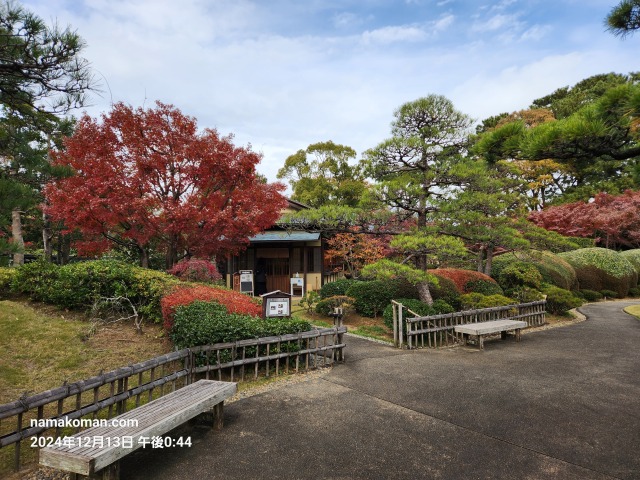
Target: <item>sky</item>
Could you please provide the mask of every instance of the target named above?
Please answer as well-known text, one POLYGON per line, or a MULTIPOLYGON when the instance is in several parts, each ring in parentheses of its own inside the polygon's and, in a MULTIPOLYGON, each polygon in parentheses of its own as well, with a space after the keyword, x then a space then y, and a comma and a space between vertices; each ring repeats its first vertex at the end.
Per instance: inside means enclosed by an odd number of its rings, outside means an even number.
POLYGON ((328 140, 354 148, 358 155, 388 138, 394 111, 403 104, 431 94, 444 95, 462 112, 479 121, 493 115, 527 108, 535 99, 599 73, 640 71, 640 33, 622 40, 605 31, 604 18, 619 0, 479 0, 22 0, 22 4, 50 24, 54 22, 61 27, 71 26, 87 43, 83 55, 89 62, 102 92, 92 94, 85 112, 95 117, 108 112, 115 101, 138 107, 153 107, 156 100, 172 105, 196 119, 200 128, 216 128, 221 135, 234 134, 234 142, 264 155, 258 170, 273 182, 288 156, 314 143, 328 140))

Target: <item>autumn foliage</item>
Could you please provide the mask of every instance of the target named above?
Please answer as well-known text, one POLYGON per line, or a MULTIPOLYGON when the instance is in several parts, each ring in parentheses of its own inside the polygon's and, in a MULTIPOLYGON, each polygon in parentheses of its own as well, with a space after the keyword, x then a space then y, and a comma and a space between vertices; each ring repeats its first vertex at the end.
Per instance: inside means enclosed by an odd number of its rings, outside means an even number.
POLYGON ((386 237, 374 237, 370 235, 349 233, 340 233, 327 240, 326 259, 334 265, 333 272, 343 272, 351 278, 357 278, 361 270, 364 266, 377 261, 385 257, 389 253, 388 240, 386 237))
POLYGON ((234 313, 255 316, 260 316, 262 312, 262 307, 256 303, 248 296, 234 291, 218 287, 203 285, 191 285, 177 287, 169 294, 163 297, 161 301, 161 307, 165 330, 171 330, 173 323, 173 319, 176 309, 180 306, 188 305, 197 300, 206 301, 215 301, 226 307, 228 313, 234 313))
POLYGON ((222 276, 218 271, 215 265, 211 262, 201 259, 191 258, 182 260, 173 266, 167 273, 168 273, 186 281, 203 282, 214 282, 223 278, 222 276))
POLYGON ((640 246, 640 217, 638 213, 640 209, 640 191, 627 190, 622 195, 612 195, 605 193, 598 193, 591 202, 577 202, 551 207, 539 212, 532 212, 529 216, 529 220, 539 226, 566 236, 592 238, 602 247, 613 248, 617 246, 636 248, 640 246))
POLYGON ((184 115, 175 107, 157 102, 155 109, 138 109, 119 103, 98 122, 85 114, 79 121, 74 135, 65 140, 65 150, 52 152, 54 166, 69 168, 75 174, 51 182, 45 189, 48 206, 45 211, 54 220, 63 221, 69 230, 79 230, 85 239, 76 245, 80 253, 103 251, 116 244, 138 250, 143 267, 151 249, 159 249, 166 254, 167 269, 171 267, 184 252, 199 257, 223 256, 236 253, 248 243, 248 237, 270 227, 278 218, 286 200, 279 192, 285 188, 279 184, 267 184, 260 181, 255 169, 261 157, 247 148, 234 146, 231 136, 221 137, 216 130, 208 129, 199 132, 195 119, 184 115))
POLYGON ((475 271, 461 269, 445 268, 439 269, 429 270, 429 272, 437 276, 447 278, 453 281, 458 291, 463 294, 470 293, 475 290, 470 287, 476 283, 474 282, 486 282, 497 286, 497 282, 492 278, 482 273, 475 271))

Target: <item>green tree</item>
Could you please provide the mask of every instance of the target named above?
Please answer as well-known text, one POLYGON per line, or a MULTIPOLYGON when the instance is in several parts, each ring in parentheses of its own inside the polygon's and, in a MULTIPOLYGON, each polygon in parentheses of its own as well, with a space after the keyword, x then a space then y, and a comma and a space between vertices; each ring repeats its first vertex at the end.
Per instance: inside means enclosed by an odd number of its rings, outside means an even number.
POLYGON ((293 189, 293 199, 314 208, 320 207, 324 205, 357 206, 367 187, 360 165, 350 163, 356 158, 356 152, 350 147, 327 141, 309 145, 306 150, 300 150, 286 159, 283 167, 278 171, 277 178, 282 179, 288 179, 293 189))
MULTIPOLYGON (((48 166, 47 151, 62 134, 69 134, 73 121, 58 116, 83 105, 88 91, 95 87, 87 61, 80 56, 84 43, 80 37, 68 27, 62 30, 55 26, 49 27, 38 17, 13 1, 7 0, 0 3, 0 137, 0 250, 22 250, 22 214, 29 209, 33 209, 41 199, 39 192, 46 179, 56 172, 48 166), (11 226, 13 241, 11 246, 6 241, 9 222, 11 226)), ((45 248, 50 248, 46 241, 51 237, 47 219, 43 218, 45 229, 43 233, 45 248)), ((14 260, 19 264, 22 260, 19 251, 14 260)))
POLYGON ((605 22, 608 31, 609 31, 615 35, 624 38, 633 33, 640 28, 640 0, 622 0, 619 4, 614 7, 607 16, 605 22))

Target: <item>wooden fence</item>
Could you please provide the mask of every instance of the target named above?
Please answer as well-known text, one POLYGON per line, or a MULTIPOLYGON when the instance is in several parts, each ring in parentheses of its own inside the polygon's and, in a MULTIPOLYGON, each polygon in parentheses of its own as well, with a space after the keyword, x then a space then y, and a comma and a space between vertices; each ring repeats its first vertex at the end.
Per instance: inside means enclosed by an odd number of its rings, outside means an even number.
POLYGON ((393 301, 393 317, 394 345, 401 349, 406 344, 408 348, 432 348, 452 345, 461 341, 461 334, 455 334, 454 326, 503 319, 510 319, 526 321, 530 327, 545 324, 545 310, 546 302, 543 300, 534 302, 458 312, 429 316, 420 316, 397 302, 393 301))
POLYGON ((343 336, 347 328, 339 325, 332 328, 319 329, 293 334, 196 347, 177 351, 145 361, 31 396, 24 396, 16 401, 0 406, 0 475, 12 464, 14 470, 19 471, 21 464, 35 459, 36 448, 23 449, 24 444, 30 440, 30 446, 42 446, 38 440, 46 434, 48 440, 78 432, 81 428, 51 427, 41 425, 45 420, 60 421, 82 419, 109 419, 126 411, 202 378, 216 377, 220 380, 242 381, 248 376, 256 379, 262 375, 266 376, 283 373, 305 371, 343 360, 343 336), (14 445, 13 460, 6 448, 14 445))

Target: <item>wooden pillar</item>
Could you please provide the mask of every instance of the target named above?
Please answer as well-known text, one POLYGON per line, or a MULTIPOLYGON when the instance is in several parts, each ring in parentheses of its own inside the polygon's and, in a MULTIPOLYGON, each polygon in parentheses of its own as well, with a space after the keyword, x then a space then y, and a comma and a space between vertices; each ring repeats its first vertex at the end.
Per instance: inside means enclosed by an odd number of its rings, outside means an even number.
POLYGON ((304 281, 302 292, 303 297, 306 293, 308 289, 308 248, 306 244, 307 243, 305 243, 302 248, 303 264, 303 283, 304 281))

